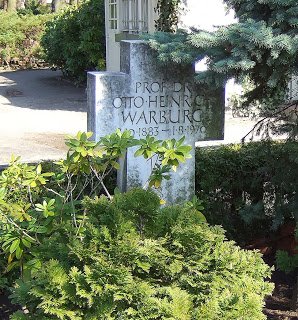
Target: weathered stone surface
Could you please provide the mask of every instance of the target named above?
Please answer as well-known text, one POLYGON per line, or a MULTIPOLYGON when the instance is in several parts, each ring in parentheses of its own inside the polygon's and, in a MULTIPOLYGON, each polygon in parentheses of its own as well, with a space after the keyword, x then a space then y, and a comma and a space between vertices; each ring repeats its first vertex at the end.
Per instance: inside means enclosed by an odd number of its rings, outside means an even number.
MULTIPOLYGON (((95 133, 95 140, 114 131, 118 128, 130 130, 136 138, 145 138, 148 134, 162 140, 174 138, 179 139, 185 135, 185 143, 194 146, 195 141, 218 139, 223 139, 224 111, 224 90, 207 90, 199 86, 193 81, 194 75, 192 68, 181 68, 176 65, 163 67, 158 64, 155 54, 143 41, 121 41, 121 72, 116 73, 106 72, 89 72, 88 77, 88 128, 95 133)), ((179 167, 177 173, 173 174, 171 180, 163 183, 162 188, 162 195, 169 203, 188 199, 194 194, 194 147, 192 153, 193 157, 184 164, 179 167)), ((136 186, 143 186, 146 182, 151 171, 151 163, 142 159, 133 157, 135 151, 132 147, 127 153, 126 167, 120 172, 119 182, 124 189, 136 186)))

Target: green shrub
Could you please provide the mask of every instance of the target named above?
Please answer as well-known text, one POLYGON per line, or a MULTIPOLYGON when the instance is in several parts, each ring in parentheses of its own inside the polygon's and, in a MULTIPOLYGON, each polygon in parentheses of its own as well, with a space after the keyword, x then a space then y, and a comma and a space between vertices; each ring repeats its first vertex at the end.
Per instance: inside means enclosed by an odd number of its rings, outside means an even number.
MULTIPOLYGON (((150 157, 156 160, 152 170, 152 174, 148 176, 149 185, 155 185, 167 177, 169 172, 178 166, 180 162, 188 158, 191 147, 183 145, 184 137, 178 141, 174 139, 161 141, 149 136, 145 139, 138 140, 133 138, 129 130, 122 132, 118 129, 116 132, 101 138, 99 142, 91 141, 92 132, 85 133, 79 132, 76 136, 67 138, 66 143, 69 148, 66 159, 60 161, 53 166, 31 165, 19 162, 19 158, 12 157, 9 167, 2 171, 0 175, 0 241, 2 253, 7 260, 4 264, 0 264, 1 273, 8 273, 12 270, 18 269, 22 278, 30 278, 31 273, 36 267, 36 262, 33 254, 34 248, 39 246, 60 224, 70 234, 81 237, 87 217, 81 203, 84 196, 93 197, 103 193, 112 198, 111 191, 106 181, 119 166, 118 159, 123 157, 128 147, 137 146, 136 156, 150 157), (166 175, 157 175, 155 168, 159 169, 166 175), (43 170, 46 168, 55 170, 48 172, 43 170), (167 157, 170 152, 171 158, 167 157)), ((143 216, 139 223, 140 230, 146 221, 152 220, 150 213, 159 203, 154 203, 155 197, 149 207, 143 207, 143 216)), ((143 202, 142 193, 134 195, 134 200, 139 208, 143 202)), ((1 279, 0 285, 6 284, 1 279)))
MULTIPOLYGON (((7 260, 6 266, 1 265, 6 273, 21 273, 14 286, 1 277, 0 285, 4 286, 8 284, 13 287, 12 301, 25 307, 29 313, 16 312, 11 319, 77 319, 214 319, 265 319, 262 310, 264 297, 272 291, 272 285, 264 279, 270 276, 270 268, 263 262, 258 252, 242 250, 232 242, 226 240, 223 229, 218 226, 210 227, 201 212, 202 206, 199 200, 194 199, 184 205, 160 208, 160 198, 151 190, 135 189, 124 194, 116 193, 113 197, 106 187, 105 180, 111 171, 119 166, 116 160, 124 154, 127 146, 137 146, 136 155, 156 158, 156 166, 166 173, 187 159, 191 147, 182 145, 184 139, 159 141, 149 137, 139 140, 132 139, 130 131, 117 132, 103 138, 97 143, 89 139, 93 133, 80 133, 66 140, 69 149, 66 159, 57 163, 54 172, 44 172, 41 165, 20 164, 16 158, 0 175, 0 239, 2 254, 7 260)), ((157 174, 153 166, 148 185, 156 186, 165 178, 157 174)))
POLYGON ((272 286, 263 279, 271 274, 258 252, 241 250, 232 242, 226 241, 223 229, 219 227, 210 227, 207 223, 198 220, 193 211, 187 206, 179 206, 160 208, 158 196, 151 191, 136 189, 124 194, 118 194, 111 200, 103 196, 95 199, 85 199, 84 204, 88 220, 83 238, 71 237, 61 230, 56 232, 33 253, 39 258, 42 266, 30 281, 24 282, 19 281, 13 293, 13 300, 27 307, 29 313, 24 315, 19 312, 12 319, 165 319, 223 319, 266 319, 262 312, 264 295, 271 293, 272 286))
POLYGON ((203 200, 206 208, 206 216, 209 223, 214 224, 221 224, 227 230, 229 238, 235 239, 239 243, 243 244, 258 236, 267 236, 287 220, 297 219, 298 205, 298 142, 279 143, 275 142, 260 142, 258 143, 250 143, 242 146, 238 145, 223 146, 218 148, 201 148, 196 150, 196 188, 199 198, 203 200))
POLYGON ((51 19, 53 15, 23 15, 21 16, 16 13, 8 13, 0 10, 0 65, 10 64, 11 59, 26 63, 30 66, 30 61, 43 58, 42 48, 40 46, 40 40, 45 28, 45 23, 51 19))
POLYGON ((18 9, 17 11, 18 15, 27 15, 34 14, 32 15, 48 14, 52 12, 51 7, 49 4, 44 4, 37 0, 27 0, 25 3, 25 8, 18 9))
POLYGON ((68 9, 60 14, 52 21, 48 22, 45 34, 42 40, 42 44, 45 50, 47 61, 62 69, 65 75, 74 78, 78 81, 82 81, 86 79, 86 71, 98 69, 103 69, 105 65, 105 31, 104 8, 104 0, 91 0, 83 3, 78 9, 68 9))
POLYGON ((278 269, 287 273, 294 271, 298 269, 298 254, 291 255, 290 256, 288 252, 282 250, 278 250, 276 254, 276 264, 278 269))

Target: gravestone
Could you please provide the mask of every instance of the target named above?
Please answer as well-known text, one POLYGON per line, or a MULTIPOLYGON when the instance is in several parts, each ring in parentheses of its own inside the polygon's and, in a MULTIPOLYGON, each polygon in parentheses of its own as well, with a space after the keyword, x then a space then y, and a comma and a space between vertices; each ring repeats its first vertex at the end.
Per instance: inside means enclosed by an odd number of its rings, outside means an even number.
MULTIPOLYGON (((88 130, 94 132, 94 139, 99 140, 102 136, 113 133, 117 128, 130 130, 137 139, 144 138, 149 135, 161 140, 174 138, 178 140, 185 135, 185 144, 192 145, 192 158, 187 160, 184 164, 180 165, 169 181, 163 181, 161 189, 161 196, 169 203, 184 201, 191 198, 194 194, 195 172, 195 141, 223 139, 224 113, 224 92, 223 88, 211 90, 198 85, 194 81, 194 71, 192 67, 180 67, 176 65, 162 67, 157 61, 156 53, 142 41, 121 41, 121 72, 88 72, 88 130)), ((135 148, 128 148, 126 160, 122 162, 122 167, 118 175, 118 186, 124 191, 132 187, 145 185, 151 171, 151 162, 139 157, 134 157, 135 148)))

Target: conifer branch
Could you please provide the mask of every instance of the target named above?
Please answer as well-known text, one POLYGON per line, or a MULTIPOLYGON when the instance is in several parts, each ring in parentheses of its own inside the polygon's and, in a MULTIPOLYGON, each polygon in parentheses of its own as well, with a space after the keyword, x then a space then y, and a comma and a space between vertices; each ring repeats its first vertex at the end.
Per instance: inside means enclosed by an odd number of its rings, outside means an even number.
POLYGON ((287 105, 282 107, 282 109, 277 111, 272 114, 265 117, 264 117, 257 122, 253 127, 245 136, 241 138, 241 143, 243 144, 245 143, 245 139, 251 134, 263 123, 267 120, 272 121, 278 116, 284 113, 285 111, 294 106, 298 107, 298 100, 293 100, 295 101, 292 101, 288 104, 287 105))

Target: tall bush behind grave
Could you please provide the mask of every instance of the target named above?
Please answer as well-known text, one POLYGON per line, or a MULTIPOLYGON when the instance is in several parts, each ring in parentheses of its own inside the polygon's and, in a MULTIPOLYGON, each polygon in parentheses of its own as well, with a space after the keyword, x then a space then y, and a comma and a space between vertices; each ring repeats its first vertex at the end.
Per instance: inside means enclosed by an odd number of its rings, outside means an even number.
POLYGON ((287 221, 298 221, 297 213, 298 209, 298 142, 279 143, 275 142, 257 142, 244 145, 232 145, 215 148, 202 148, 196 150, 196 191, 205 203, 207 219, 212 224, 221 224, 228 232, 229 236, 241 244, 258 236, 266 236, 287 221))
POLYGON ((46 54, 46 58, 48 62, 53 64, 62 69, 65 75, 71 77, 80 82, 86 79, 86 71, 98 69, 103 69, 105 65, 105 35, 104 0, 90 0, 83 3, 77 8, 67 9, 56 17, 52 21, 48 22, 45 33, 42 39, 42 44, 46 54))

